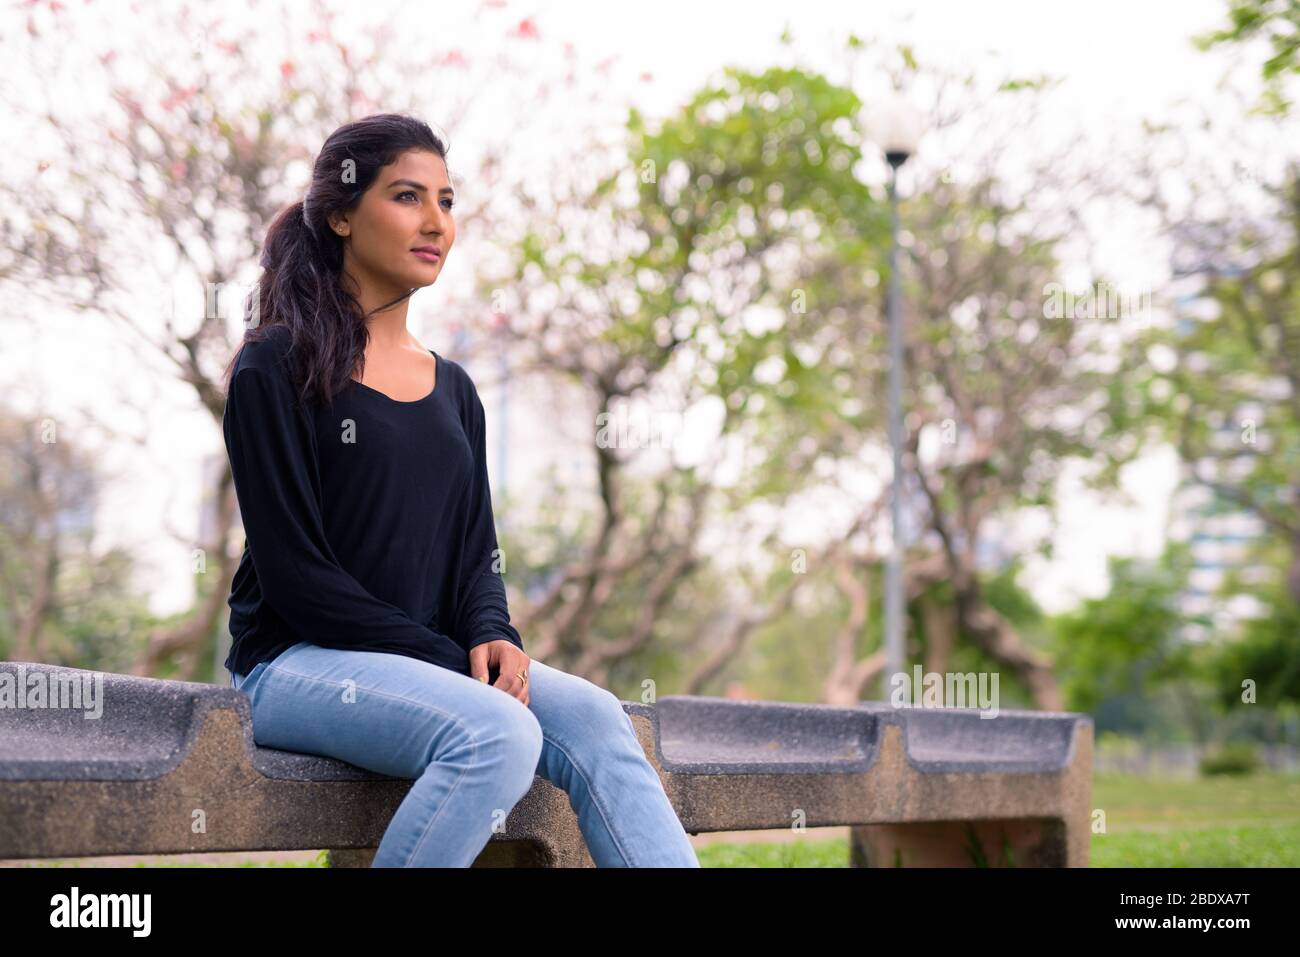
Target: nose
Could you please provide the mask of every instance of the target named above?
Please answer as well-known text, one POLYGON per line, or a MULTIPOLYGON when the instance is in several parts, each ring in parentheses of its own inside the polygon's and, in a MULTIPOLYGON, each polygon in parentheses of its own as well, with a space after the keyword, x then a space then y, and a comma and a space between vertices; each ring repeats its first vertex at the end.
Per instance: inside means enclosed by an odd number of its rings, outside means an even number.
POLYGON ((446 210, 436 209, 432 214, 430 219, 426 223, 424 230, 425 234, 435 237, 439 237, 443 235, 445 231, 445 220, 448 214, 446 210))

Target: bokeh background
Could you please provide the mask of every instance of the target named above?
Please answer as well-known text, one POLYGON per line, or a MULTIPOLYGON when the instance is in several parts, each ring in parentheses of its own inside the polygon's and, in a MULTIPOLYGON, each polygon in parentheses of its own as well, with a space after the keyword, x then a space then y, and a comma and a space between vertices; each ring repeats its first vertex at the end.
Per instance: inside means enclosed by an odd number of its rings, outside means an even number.
MULTIPOLYGON (((1097 732, 1093 866, 1300 864, 1300 104, 1300 16, 1291 2, 734 4, 118 3, 32 0, 0 12, 6 175, 0 179, 0 657, 224 684, 229 584, 244 541, 221 436, 221 372, 234 349, 265 226, 301 194, 316 148, 337 125, 374 112, 412 112, 448 138, 460 236, 438 283, 411 301, 411 331, 470 370, 487 405, 492 483, 512 614, 531 655, 641 701, 678 693, 844 704, 887 697, 883 569, 896 543, 902 554, 907 668, 998 675, 1001 707, 1088 712, 1097 732), (897 174, 900 313, 904 335, 902 523, 891 529, 887 309, 891 236, 885 133, 903 120, 916 146, 897 174)), ((706 864, 844 864, 842 835, 819 834, 697 840, 706 864)))

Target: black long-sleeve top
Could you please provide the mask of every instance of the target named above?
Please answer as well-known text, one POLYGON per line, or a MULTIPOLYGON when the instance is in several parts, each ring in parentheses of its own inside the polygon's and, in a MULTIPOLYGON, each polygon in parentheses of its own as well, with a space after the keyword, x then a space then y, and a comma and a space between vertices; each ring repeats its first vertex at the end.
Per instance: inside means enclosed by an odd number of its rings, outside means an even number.
POLYGON ((522 639, 510 622, 499 564, 485 455, 485 413, 473 382, 462 366, 435 353, 435 389, 422 399, 403 403, 354 381, 326 403, 299 404, 287 371, 288 327, 269 326, 269 339, 245 344, 231 378, 222 425, 247 542, 229 596, 232 645, 224 667, 241 675, 300 641, 333 648, 403 654, 469 675, 469 649, 488 640, 506 639, 523 649, 522 639))

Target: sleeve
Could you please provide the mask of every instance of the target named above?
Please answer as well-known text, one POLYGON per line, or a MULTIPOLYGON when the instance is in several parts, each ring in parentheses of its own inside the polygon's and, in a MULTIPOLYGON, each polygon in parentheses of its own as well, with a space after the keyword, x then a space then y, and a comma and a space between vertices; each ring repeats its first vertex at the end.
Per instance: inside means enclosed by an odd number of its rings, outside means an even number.
POLYGON ((403 610, 372 595, 340 565, 325 536, 319 494, 313 480, 317 473, 314 440, 305 414, 297 406, 289 380, 256 367, 238 369, 231 382, 222 424, 238 501, 254 569, 265 601, 305 640, 324 647, 386 651, 414 656, 468 675, 468 654, 453 639, 411 619, 403 610), (412 655, 412 647, 427 651, 427 655, 412 655))
POLYGON ((465 555, 461 567, 466 569, 466 578, 461 584, 453 633, 467 651, 487 641, 506 639, 524 651, 521 635, 510 622, 505 586, 497 561, 499 552, 492 507, 486 458, 485 417, 483 406, 471 382, 469 387, 467 436, 473 455, 473 470, 468 483, 465 555))

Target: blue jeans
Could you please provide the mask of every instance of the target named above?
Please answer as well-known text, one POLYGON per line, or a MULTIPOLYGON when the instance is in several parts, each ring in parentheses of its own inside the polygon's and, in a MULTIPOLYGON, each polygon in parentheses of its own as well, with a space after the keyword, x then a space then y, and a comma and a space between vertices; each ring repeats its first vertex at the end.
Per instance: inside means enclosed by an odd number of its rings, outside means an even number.
POLYGON ((371 866, 470 866, 539 774, 567 793, 596 866, 700 867, 695 852, 617 696, 587 680, 533 660, 529 663, 530 702, 527 706, 503 690, 444 668, 403 655, 330 649, 302 642, 230 681, 250 698, 254 741, 262 747, 333 757, 367 770, 415 781, 385 831, 371 866))

